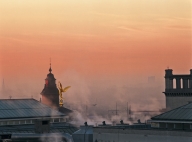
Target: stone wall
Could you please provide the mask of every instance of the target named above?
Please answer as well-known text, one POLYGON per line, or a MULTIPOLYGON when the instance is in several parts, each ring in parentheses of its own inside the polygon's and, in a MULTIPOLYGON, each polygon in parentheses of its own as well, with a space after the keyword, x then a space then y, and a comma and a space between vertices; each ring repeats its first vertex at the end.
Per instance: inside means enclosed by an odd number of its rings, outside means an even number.
POLYGON ((175 97, 171 96, 167 96, 166 99, 166 107, 169 111, 169 109, 174 109, 180 106, 182 106, 188 104, 188 102, 192 102, 192 97, 190 96, 186 97, 188 96, 181 97, 183 96, 179 97, 181 96, 173 96, 175 97))

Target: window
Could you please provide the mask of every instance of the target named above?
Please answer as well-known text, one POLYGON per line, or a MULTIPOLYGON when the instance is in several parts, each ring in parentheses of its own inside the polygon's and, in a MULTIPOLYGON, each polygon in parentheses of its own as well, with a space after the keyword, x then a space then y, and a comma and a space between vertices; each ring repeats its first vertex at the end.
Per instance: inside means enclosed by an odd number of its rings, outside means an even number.
POLYGON ((8 125, 13 125, 14 123, 14 121, 8 121, 8 125))
POLYGON ((50 119, 50 122, 53 123, 54 121, 54 119, 50 119))
POLYGON ((25 124, 25 120, 20 120, 20 124, 25 124))
POLYGON ((176 79, 173 79, 173 89, 176 89, 176 79))
POLYGON ((9 134, 3 134, 2 136, 1 134, 1 139, 10 139, 11 137, 11 135, 9 134))
POLYGON ((66 122, 66 119, 64 118, 60 118, 60 122, 66 122))
POLYGON ((158 128, 159 127, 159 123, 151 123, 151 127, 158 128))
POLYGON ((15 121, 15 125, 18 125, 19 123, 19 121, 15 121))
POLYGON ((3 122, 0 122, 1 125, 7 125, 7 122, 5 121, 1 121, 3 122))
POLYGON ((42 121, 42 125, 48 125, 49 121, 42 121))
POLYGON ((55 118, 54 121, 55 122, 59 122, 59 118, 55 118))
POLYGON ((26 124, 30 124, 31 122, 31 120, 26 120, 26 124))

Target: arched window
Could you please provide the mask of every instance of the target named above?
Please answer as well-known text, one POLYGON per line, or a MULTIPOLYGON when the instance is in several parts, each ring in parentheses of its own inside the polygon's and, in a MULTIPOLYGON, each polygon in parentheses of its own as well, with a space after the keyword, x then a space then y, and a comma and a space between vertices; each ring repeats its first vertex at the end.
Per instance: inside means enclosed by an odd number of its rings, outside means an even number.
POLYGON ((176 79, 174 77, 173 82, 173 89, 176 89, 176 79))
POLYGON ((184 81, 182 77, 180 81, 181 81, 181 89, 183 89, 183 81, 184 81))

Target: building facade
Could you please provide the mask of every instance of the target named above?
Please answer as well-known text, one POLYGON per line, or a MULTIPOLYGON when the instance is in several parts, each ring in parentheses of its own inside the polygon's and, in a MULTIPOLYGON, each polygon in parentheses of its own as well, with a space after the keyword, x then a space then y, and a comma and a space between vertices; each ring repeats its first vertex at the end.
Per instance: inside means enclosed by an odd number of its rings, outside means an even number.
POLYGON ((165 94, 166 100, 166 109, 169 110, 173 109, 186 104, 191 101, 192 101, 192 69, 190 70, 190 74, 184 75, 179 75, 173 74, 173 70, 171 69, 166 69, 165 72, 165 92, 162 92, 165 94))
POLYGON ((119 128, 112 127, 110 128, 95 128, 97 127, 93 128, 93 142, 190 142, 192 141, 192 137, 191 132, 177 131, 162 130, 154 129, 137 129, 119 128))

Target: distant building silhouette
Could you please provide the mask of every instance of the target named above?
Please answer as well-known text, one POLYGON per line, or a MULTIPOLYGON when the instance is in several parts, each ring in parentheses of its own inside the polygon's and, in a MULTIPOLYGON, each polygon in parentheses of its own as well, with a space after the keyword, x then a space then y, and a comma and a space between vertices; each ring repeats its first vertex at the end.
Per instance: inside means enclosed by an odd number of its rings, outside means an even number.
POLYGON ((59 105, 59 92, 56 85, 56 79, 55 79, 53 74, 51 73, 52 71, 51 65, 50 63, 49 74, 47 74, 47 78, 45 79, 45 83, 44 88, 40 94, 42 95, 42 99, 41 101, 42 103, 52 107, 57 107, 58 109, 59 105))
POLYGON ((166 109, 173 109, 186 104, 191 101, 192 103, 192 69, 190 70, 190 74, 186 75, 175 75, 171 72, 174 70, 170 69, 166 69, 165 72, 165 92, 162 92, 165 94, 166 98, 166 109), (174 87, 175 85, 175 89, 174 87))
POLYGON ((2 81, 2 86, 0 91, 0 95, 1 97, 5 96, 5 86, 4 77, 2 81))

